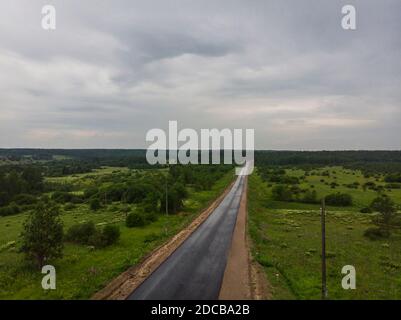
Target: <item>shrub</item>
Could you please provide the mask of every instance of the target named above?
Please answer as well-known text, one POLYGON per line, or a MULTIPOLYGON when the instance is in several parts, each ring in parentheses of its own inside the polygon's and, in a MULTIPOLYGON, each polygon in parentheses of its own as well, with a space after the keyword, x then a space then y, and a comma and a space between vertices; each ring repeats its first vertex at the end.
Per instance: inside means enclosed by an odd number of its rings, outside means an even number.
POLYGON ((278 175, 273 174, 273 175, 267 177, 267 181, 276 183, 285 184, 299 184, 299 178, 282 174, 276 174, 278 175))
POLYGON ((333 189, 334 189, 339 186, 339 184, 335 182, 331 182, 333 183, 330 183, 330 187, 333 189))
POLYGON ((126 219, 126 226, 130 228, 135 227, 140 227, 145 226, 147 222, 144 214, 141 212, 134 211, 134 212, 129 213, 126 219))
POLYGON ((378 211, 380 214, 381 221, 380 222, 387 226, 388 228, 391 223, 391 221, 396 214, 397 210, 396 206, 392 199, 389 196, 385 195, 381 195, 373 200, 370 206, 373 210, 378 211))
POLYGON ((98 198, 92 198, 90 201, 90 209, 94 211, 96 211, 100 209, 101 208, 101 204, 98 198))
POLYGON ((377 240, 383 238, 387 238, 390 236, 390 232, 389 231, 382 228, 374 227, 370 227, 372 228, 368 228, 364 233, 364 236, 370 239, 371 240, 377 240))
POLYGON ((399 183, 389 183, 384 186, 388 189, 401 189, 401 184, 399 183))
POLYGON ((373 182, 366 182, 363 186, 364 189, 369 188, 367 189, 376 190, 377 187, 375 183, 373 182))
POLYGON ((120 231, 117 226, 109 225, 105 226, 102 230, 97 230, 93 222, 88 222, 86 223, 73 225, 68 231, 65 240, 79 244, 86 245, 92 245, 97 248, 103 248, 110 245, 114 244, 119 239, 120 235, 120 231))
POLYGON ((28 194, 21 194, 14 198, 15 203, 19 205, 29 205, 34 204, 37 202, 37 198, 35 196, 28 194))
POLYGON ((98 188, 92 187, 90 187, 84 191, 84 198, 88 199, 93 197, 97 195, 99 192, 98 188))
POLYGON ((391 222, 393 226, 397 226, 400 227, 401 225, 401 215, 397 214, 399 215, 397 215, 393 217, 391 222))
POLYGON ((293 194, 288 186, 282 185, 276 185, 278 186, 274 186, 272 190, 272 196, 274 200, 279 201, 292 201, 293 199, 293 194))
POLYGON ((401 173, 397 173, 399 174, 391 174, 386 176, 385 178, 385 182, 388 182, 393 183, 391 182, 401 183, 401 173))
POLYGON ((372 213, 373 212, 371 208, 370 207, 367 207, 363 208, 359 211, 362 213, 372 213))
POLYGON ((76 224, 70 227, 67 232, 65 239, 65 240, 76 243, 81 244, 87 244, 89 243, 89 239, 96 233, 96 229, 94 223, 92 222, 87 222, 80 224, 76 224))
POLYGON ((137 207, 136 212, 143 216, 145 218, 145 222, 148 223, 156 221, 158 219, 158 215, 157 208, 153 208, 145 203, 146 204, 142 204, 138 209, 137 207))
POLYGON ((119 183, 114 183, 112 186, 108 187, 105 191, 107 195, 107 200, 112 202, 115 201, 121 201, 122 198, 127 189, 127 187, 125 184, 119 183))
POLYGON ((65 202, 81 203, 82 201, 82 197, 75 194, 68 192, 60 191, 56 191, 51 195, 52 200, 58 203, 67 203, 65 202))
POLYGON ((0 216, 8 216, 17 214, 21 212, 21 211, 20 207, 15 204, 16 203, 12 203, 6 207, 4 207, 0 208, 0 216))
POLYGON ((158 217, 158 214, 154 211, 146 211, 148 212, 144 212, 145 217, 146 221, 150 222, 154 222, 157 221, 158 217))
POLYGON ((327 196, 326 196, 325 200, 327 205, 338 206, 351 206, 353 201, 352 200, 352 196, 348 194, 342 193, 334 193, 336 194, 331 194, 327 196))
POLYGON ((357 188, 361 185, 360 184, 359 182, 353 182, 355 183, 348 184, 344 184, 345 187, 353 189, 359 189, 357 188))
POLYGON ((10 200, 10 196, 9 195, 7 192, 0 192, 0 207, 3 206, 7 205, 8 204, 10 200))
POLYGON ((70 202, 74 204, 79 204, 84 202, 83 196, 78 195, 74 194, 73 194, 71 199, 70 202))
POLYGON ((94 244, 95 246, 100 247, 105 247, 113 244, 117 242, 120 237, 120 228, 114 225, 106 225, 103 229, 101 233, 101 238, 100 236, 101 242, 96 245, 96 243, 94 244))
POLYGON ((76 205, 73 203, 68 203, 64 206, 64 210, 68 211, 72 210, 76 208, 76 205))
POLYGON ((301 202, 306 203, 313 204, 318 203, 317 196, 317 192, 314 190, 307 190, 304 195, 302 199, 301 198, 301 202))
POLYGON ((67 192, 61 191, 57 191, 53 193, 51 197, 52 200, 59 203, 63 203, 71 201, 72 196, 73 195, 67 192))

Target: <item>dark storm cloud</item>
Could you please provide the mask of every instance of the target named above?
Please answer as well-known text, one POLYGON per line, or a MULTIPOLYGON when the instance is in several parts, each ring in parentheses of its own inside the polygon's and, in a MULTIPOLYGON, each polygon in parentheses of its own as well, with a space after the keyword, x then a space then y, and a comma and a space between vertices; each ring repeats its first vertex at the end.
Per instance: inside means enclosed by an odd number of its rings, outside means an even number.
POLYGON ((319 0, 207 1, 109 1, 87 0, 51 1, 57 9, 57 31, 47 32, 40 28, 41 7, 49 2, 36 0, 1 1, 0 8, 0 147, 144 147, 146 131, 155 127, 167 128, 168 120, 178 120, 180 127, 207 128, 255 128, 257 148, 298 149, 401 148, 400 134, 401 128, 401 18, 401 2, 396 0, 324 1, 319 0), (341 6, 352 3, 357 8, 357 31, 344 31, 341 27, 341 6))

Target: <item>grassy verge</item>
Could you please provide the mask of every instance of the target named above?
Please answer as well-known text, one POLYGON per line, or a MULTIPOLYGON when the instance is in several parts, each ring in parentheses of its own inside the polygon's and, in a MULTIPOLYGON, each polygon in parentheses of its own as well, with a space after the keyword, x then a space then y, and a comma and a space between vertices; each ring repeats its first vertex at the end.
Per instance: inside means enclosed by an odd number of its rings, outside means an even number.
MULTIPOLYGON (((320 219, 318 207, 293 203, 275 202, 271 200, 271 190, 256 173, 249 178, 249 231, 253 244, 252 253, 258 262, 263 266, 272 289, 273 299, 320 299, 321 268, 320 219)), ((359 191, 355 191, 358 206, 351 208, 329 208, 327 215, 327 242, 328 258, 327 262, 329 299, 401 299, 401 231, 395 231, 389 239, 375 241, 367 240, 362 233, 371 225, 371 216, 356 212, 359 206, 366 205, 363 196, 368 200, 373 196, 369 193, 357 195, 359 191), (341 281, 344 276, 341 272, 344 265, 353 265, 356 269, 356 290, 344 290, 341 285, 341 281)), ((311 183, 316 177, 311 177, 311 183)))
POLYGON ((104 287, 109 281, 129 267, 136 264, 141 258, 189 224, 198 214, 201 210, 218 197, 233 179, 233 174, 229 173, 215 183, 210 191, 197 192, 190 190, 188 198, 185 203, 185 211, 179 214, 166 216, 162 214, 156 222, 142 228, 126 228, 124 216, 119 212, 117 202, 95 213, 89 210, 87 205, 79 205, 74 210, 61 213, 65 229, 75 223, 91 220, 100 225, 111 223, 118 225, 121 231, 121 239, 117 244, 104 249, 96 250, 85 246, 66 244, 63 258, 52 262, 56 268, 57 274, 57 289, 46 291, 41 288, 42 275, 39 270, 33 270, 26 265, 22 254, 18 252, 18 236, 21 231, 23 222, 26 218, 26 213, 8 217, 0 217, 0 299, 87 299, 94 293, 104 287))

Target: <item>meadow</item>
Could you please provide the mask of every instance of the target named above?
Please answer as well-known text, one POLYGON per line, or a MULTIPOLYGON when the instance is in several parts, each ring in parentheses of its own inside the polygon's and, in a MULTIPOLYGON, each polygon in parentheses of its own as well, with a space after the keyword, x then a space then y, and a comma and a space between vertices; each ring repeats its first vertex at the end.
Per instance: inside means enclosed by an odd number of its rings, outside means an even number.
MULTIPOLYGON (((125 224, 125 212, 128 205, 130 210, 134 210, 136 205, 119 202, 111 202, 96 211, 91 210, 88 203, 68 204, 61 205, 61 216, 64 226, 64 230, 75 224, 92 221, 99 227, 109 224, 117 225, 120 229, 121 235, 117 243, 103 249, 96 249, 91 246, 80 245, 71 243, 65 243, 63 258, 52 261, 57 271, 57 290, 44 291, 41 286, 42 274, 27 264, 22 253, 19 252, 20 240, 19 235, 29 212, 24 212, 16 215, 0 217, 0 299, 88 299, 115 277, 128 268, 138 263, 147 254, 166 241, 191 222, 201 210, 221 194, 233 179, 233 172, 230 171, 219 179, 207 190, 197 190, 191 186, 187 186, 188 195, 184 201, 184 207, 179 213, 170 215, 160 214, 157 220, 142 227, 127 228, 125 224)), ((158 170, 135 170, 122 167, 105 167, 86 174, 76 174, 67 176, 46 178, 47 182, 68 185, 73 188, 72 194, 83 194, 88 188, 100 185, 105 188, 113 184, 113 180, 131 175, 154 175, 158 170)))
MULTIPOLYGON (((326 230, 327 246, 327 282, 329 299, 401 299, 401 230, 395 227, 390 237, 373 241, 364 236, 365 230, 373 226, 372 219, 377 213, 360 213, 361 209, 367 207, 378 194, 377 190, 373 190, 363 186, 374 182, 376 186, 384 186, 383 176, 379 175, 365 177, 360 171, 347 169, 340 167, 323 167, 306 172, 302 169, 290 168, 285 170, 288 176, 304 177, 300 183, 300 187, 316 190, 318 200, 334 192, 349 193, 353 198, 353 206, 341 207, 327 206, 326 230), (356 270, 356 290, 344 290, 340 284, 344 275, 341 271, 344 265, 353 265, 356 270), (359 183, 357 187, 348 187, 355 182, 359 183)), ((264 181, 257 171, 249 179, 249 200, 248 204, 249 216, 248 227, 252 242, 252 254, 265 270, 273 299, 321 299, 321 237, 320 204, 279 201, 273 200, 272 189, 277 184, 264 181)), ((395 202, 399 206, 401 202, 401 191, 397 189, 383 189, 395 202)))

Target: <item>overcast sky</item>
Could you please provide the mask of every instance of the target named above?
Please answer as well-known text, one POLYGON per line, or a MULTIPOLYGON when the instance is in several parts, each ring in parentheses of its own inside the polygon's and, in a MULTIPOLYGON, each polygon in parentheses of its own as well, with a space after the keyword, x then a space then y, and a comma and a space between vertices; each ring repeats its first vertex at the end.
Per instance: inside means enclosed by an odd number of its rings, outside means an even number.
POLYGON ((241 1, 201 0, 161 1, 71 0, 66 1, 0 0, 0 147, 85 148, 139 148, 148 146, 145 140, 146 132, 153 128, 167 128, 169 120, 177 120, 180 128, 254 128, 257 149, 401 149, 401 0, 326 1, 318 0, 285 0, 241 1), (346 4, 355 5, 357 12, 357 31, 346 31, 341 28, 341 7, 346 4), (57 30, 46 31, 41 28, 41 9, 44 4, 53 4, 57 11, 57 30))

